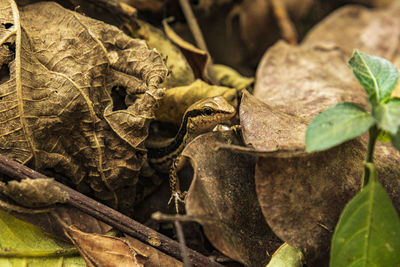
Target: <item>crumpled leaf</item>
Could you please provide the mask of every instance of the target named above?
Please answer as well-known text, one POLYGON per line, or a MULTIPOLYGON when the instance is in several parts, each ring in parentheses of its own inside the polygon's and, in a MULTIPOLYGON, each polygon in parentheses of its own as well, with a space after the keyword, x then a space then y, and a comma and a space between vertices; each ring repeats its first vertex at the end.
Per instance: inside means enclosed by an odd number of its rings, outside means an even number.
POLYGON ((185 204, 187 215, 196 218, 198 222, 202 224, 206 235, 213 245, 220 251, 228 256, 249 266, 261 266, 267 262, 266 251, 274 251, 281 243, 270 230, 263 219, 254 189, 254 157, 243 154, 236 154, 228 150, 212 150, 219 143, 238 143, 232 131, 226 132, 214 132, 201 135, 189 144, 181 154, 190 159, 194 170, 194 179, 189 189, 185 204))
POLYGON ((233 105, 235 106, 237 101, 236 102, 237 91, 231 88, 220 86, 211 85, 202 81, 198 79, 191 84, 186 86, 172 88, 166 91, 165 95, 161 101, 159 106, 156 112, 156 118, 161 121, 174 123, 175 124, 180 124, 184 113, 189 106, 198 101, 210 97, 219 96, 223 96, 227 100, 233 105))
POLYGON ((145 257, 139 254, 130 246, 128 242, 123 239, 111 236, 84 233, 73 226, 71 226, 66 229, 66 234, 77 248, 78 248, 81 254, 84 258, 88 266, 92 267, 99 266, 107 266, 111 267, 114 266, 139 267, 143 267, 145 262, 147 261, 145 257))
POLYGON ((169 39, 180 48, 186 59, 191 67, 193 72, 196 79, 201 79, 206 82, 210 82, 209 77, 207 71, 207 67, 210 62, 210 56, 207 52, 200 49, 191 44, 183 39, 177 34, 175 32, 168 24, 166 20, 164 20, 163 23, 164 30, 169 39))
POLYGON ((137 35, 141 38, 145 40, 149 48, 156 48, 159 53, 166 59, 166 64, 170 72, 163 83, 159 87, 173 88, 174 87, 187 85, 194 82, 194 78, 193 71, 180 50, 177 46, 173 44, 161 30, 142 20, 137 20, 139 27, 136 32, 132 34, 137 35))
MULTIPOLYGON (((254 95, 260 103, 256 106, 249 101, 243 100, 240 109, 240 118, 245 142, 261 151, 288 151, 287 157, 264 156, 259 158, 256 169, 256 187, 259 200, 263 213, 271 229, 283 240, 292 246, 303 250, 310 266, 327 266, 329 243, 340 213, 345 205, 359 189, 367 141, 362 137, 326 151, 312 154, 298 153, 292 151, 304 151, 304 141, 305 127, 316 115, 340 102, 354 102, 367 109, 366 94, 353 76, 346 63, 355 46, 366 52, 393 60, 398 44, 398 34, 388 29, 397 28, 399 8, 382 11, 371 11, 355 7, 349 7, 338 10, 313 30, 311 34, 301 46, 291 47, 281 42, 269 49, 260 63, 257 71, 254 95), (353 30, 349 31, 344 25, 352 25, 353 30), (378 25, 386 25, 380 32, 378 25), (260 114, 272 114, 264 118, 260 114), (286 118, 280 122, 276 117, 286 118), (328 31, 327 25, 332 26, 328 31)), ((397 193, 400 183, 399 155, 391 145, 378 143, 375 152, 375 160, 380 179, 398 211, 400 210, 400 198, 397 193)))
POLYGON ((27 266, 27 265, 35 267, 49 266, 60 266, 64 267, 75 266, 86 266, 86 265, 82 257, 80 257, 78 251, 71 244, 55 239, 51 236, 38 228, 30 224, 17 219, 3 210, 0 210, 0 266, 27 266))
POLYGON ((212 67, 213 70, 216 78, 220 85, 226 86, 228 87, 235 88, 239 91, 243 89, 248 88, 254 83, 254 78, 250 77, 252 78, 245 77, 241 75, 235 70, 227 66, 219 64, 213 64, 212 67))
POLYGON ((6 195, 11 198, 18 203, 23 206, 30 207, 42 207, 51 205, 59 203, 65 203, 69 197, 66 193, 61 191, 59 187, 53 183, 54 179, 42 178, 40 179, 25 179, 19 182, 17 181, 11 181, 7 184, 0 182, 0 192, 6 195))
POLYGON ((0 40, 2 55, 0 65, 10 71, 9 75, 0 86, 0 153, 40 170, 50 170, 61 173, 75 183, 81 191, 91 192, 97 197, 116 205, 125 212, 129 212, 135 193, 135 185, 139 171, 145 159, 144 147, 143 143, 147 136, 149 120, 154 116, 154 106, 164 92, 156 87, 164 78, 167 72, 159 54, 147 48, 143 41, 132 39, 116 28, 65 9, 53 2, 43 2, 23 7, 18 21, 18 10, 12 0, 0 2, 0 40))
POLYGON ((271 259, 271 260, 266 267, 302 267, 304 264, 304 257, 300 250, 296 249, 297 248, 292 247, 286 243, 284 243, 273 255, 271 259))

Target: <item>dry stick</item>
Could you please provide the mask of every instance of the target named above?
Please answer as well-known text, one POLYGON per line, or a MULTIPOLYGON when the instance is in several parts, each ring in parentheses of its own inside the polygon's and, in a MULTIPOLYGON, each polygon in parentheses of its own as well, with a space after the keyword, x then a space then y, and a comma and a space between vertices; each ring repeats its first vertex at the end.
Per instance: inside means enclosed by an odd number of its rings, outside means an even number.
POLYGON ((274 12, 276 18, 281 31, 282 35, 289 43, 293 45, 297 44, 297 33, 295 29, 294 25, 288 16, 286 8, 284 4, 281 0, 271 0, 271 2, 274 12))
MULTIPOLYGON (((197 47, 205 51, 210 55, 209 51, 208 50, 207 46, 200 28, 198 24, 195 16, 188 0, 179 0, 182 11, 183 12, 189 27, 195 40, 197 47)), ((212 83, 217 84, 219 84, 218 83, 213 70, 211 67, 212 66, 212 62, 211 55, 210 58, 210 62, 207 67, 207 72, 212 83)))
MULTIPOLYGON (((181 260, 180 249, 179 243, 153 230, 120 213, 115 210, 96 201, 54 180, 55 185, 56 185, 69 196, 66 203, 110 225, 123 232, 144 242, 169 255, 181 260)), ((19 180, 30 178, 30 179, 47 178, 46 176, 33 170, 2 155, 0 155, 0 173, 19 180)), ((196 266, 210 266, 221 267, 222 265, 212 261, 203 255, 193 250, 188 248, 187 253, 191 263, 196 266)))
POLYGON ((176 231, 177 236, 179 241, 180 247, 182 254, 183 259, 184 267, 191 267, 190 261, 188 257, 187 249, 185 241, 182 227, 179 221, 174 221, 174 223, 176 231))

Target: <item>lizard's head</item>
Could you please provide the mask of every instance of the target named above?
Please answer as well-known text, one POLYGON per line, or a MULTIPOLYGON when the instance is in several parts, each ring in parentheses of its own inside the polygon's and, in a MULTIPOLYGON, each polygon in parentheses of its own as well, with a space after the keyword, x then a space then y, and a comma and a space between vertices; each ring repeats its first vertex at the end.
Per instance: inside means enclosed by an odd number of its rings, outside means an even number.
POLYGON ((235 115, 235 108, 226 100, 221 96, 217 96, 215 97, 207 98, 196 102, 193 104, 186 110, 184 119, 187 119, 187 123, 188 131, 199 134, 210 130, 218 124, 231 118, 235 115))

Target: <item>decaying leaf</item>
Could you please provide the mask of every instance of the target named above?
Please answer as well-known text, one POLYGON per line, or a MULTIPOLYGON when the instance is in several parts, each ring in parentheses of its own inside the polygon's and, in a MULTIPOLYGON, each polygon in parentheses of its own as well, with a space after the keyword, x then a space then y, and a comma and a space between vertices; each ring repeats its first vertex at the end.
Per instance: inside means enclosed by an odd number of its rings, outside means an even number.
POLYGON ((135 183, 145 155, 143 142, 147 136, 149 120, 154 117, 154 106, 164 93, 156 87, 165 78, 167 71, 159 54, 153 50, 148 49, 143 41, 132 39, 116 28, 65 9, 52 2, 43 2, 23 7, 20 11, 12 0, 0 2, 0 67, 9 70, 9 76, 1 77, 0 92, 0 153, 27 164, 38 170, 51 170, 68 177, 82 191, 91 192, 97 197, 109 201, 124 211, 129 213, 129 207, 135 194, 135 183))
POLYGON ((17 181, 11 181, 7 184, 1 183, 0 181, 0 192, 6 195, 11 198, 15 201, 23 206, 32 207, 42 207, 51 205, 59 203, 65 203, 69 197, 66 193, 61 191, 59 187, 53 183, 53 179, 44 178, 42 179, 25 179, 19 182, 17 181))
MULTIPOLYGON (((397 59, 398 34, 384 30, 376 41, 374 35, 379 24, 391 27, 398 24, 398 9, 382 11, 371 11, 349 7, 338 11, 326 20, 338 31, 325 42, 323 37, 333 30, 317 27, 301 46, 291 47, 281 42, 272 47, 264 56, 257 71, 254 93, 255 98, 245 94, 240 109, 240 118, 245 142, 262 151, 297 150, 304 151, 304 137, 306 125, 320 112, 340 102, 355 102, 368 110, 365 92, 358 84, 347 65, 347 61, 353 48, 360 48, 391 59, 397 59), (343 33, 344 25, 351 24, 354 31, 343 33), (347 23, 342 22, 343 16, 347 17, 347 23)), ((314 266, 326 266, 330 240, 339 215, 345 205, 359 189, 366 146, 365 136, 326 151, 310 154, 300 153, 295 156, 282 158, 272 157, 260 157, 257 162, 256 173, 256 189, 263 213, 270 227, 281 239, 306 253, 308 264, 314 266)), ((378 143, 375 153, 375 161, 381 182, 389 194, 398 211, 400 210, 400 198, 398 193, 400 168, 397 163, 400 159, 398 152, 388 145, 378 143)))
POLYGON ((166 64, 170 72, 163 83, 159 86, 162 87, 171 88, 180 86, 184 86, 194 82, 194 78, 193 71, 180 50, 177 46, 173 44, 161 30, 141 20, 137 20, 139 27, 138 31, 133 33, 134 35, 138 35, 140 38, 145 40, 149 48, 156 48, 159 53, 166 59, 166 64))
POLYGON ((125 239, 133 249, 139 253, 141 255, 145 255, 147 259, 145 266, 148 267, 158 267, 165 266, 178 267, 182 267, 183 263, 176 259, 170 256, 163 253, 155 248, 143 243, 140 241, 129 236, 126 236, 125 239))
POLYGON ((303 119, 284 111, 273 107, 251 95, 246 91, 244 91, 242 96, 239 114, 241 122, 243 137, 247 145, 253 146, 257 151, 295 150, 304 149, 304 136, 307 124, 303 119))
POLYGON ((119 238, 110 236, 95 234, 91 234, 85 233, 79 230, 74 226, 70 226, 65 230, 67 235, 73 243, 79 250, 89 267, 102 266, 114 266, 139 267, 143 267, 145 262, 147 261, 145 257, 137 253, 129 244, 126 240, 119 238))
POLYGON ((348 6, 337 10, 325 19, 310 31, 303 41, 303 45, 313 46, 322 50, 341 49, 345 54, 345 60, 351 57, 354 49, 358 49, 363 52, 369 54, 393 60, 399 67, 399 59, 396 50, 400 42, 397 37, 400 33, 400 20, 398 19, 399 7, 379 10, 372 10, 359 6, 348 6))
POLYGON ((156 112, 156 118, 161 121, 174 123, 175 124, 180 124, 184 113, 189 106, 194 103, 202 99, 210 97, 218 96, 222 96, 229 101, 232 105, 236 105, 237 90, 231 88, 219 86, 210 85, 198 79, 189 85, 185 86, 172 88, 166 91, 164 96, 160 103, 160 105, 156 112))
POLYGON ((228 256, 249 266, 262 266, 268 261, 266 251, 272 252, 281 244, 280 240, 275 237, 263 219, 254 189, 254 168, 255 158, 251 156, 242 154, 235 154, 228 150, 217 150, 210 149, 220 143, 238 143, 235 136, 231 131, 208 133, 197 138, 187 146, 183 152, 184 156, 190 158, 194 171, 194 179, 188 192, 186 203, 186 210, 188 215, 196 218, 201 223, 208 238, 216 248, 228 256))

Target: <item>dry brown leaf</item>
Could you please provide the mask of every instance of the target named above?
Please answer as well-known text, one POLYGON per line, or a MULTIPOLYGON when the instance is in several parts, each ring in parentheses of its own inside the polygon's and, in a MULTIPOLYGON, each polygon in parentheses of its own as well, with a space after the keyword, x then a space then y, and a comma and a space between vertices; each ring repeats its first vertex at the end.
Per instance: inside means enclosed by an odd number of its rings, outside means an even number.
POLYGON ((144 243, 136 239, 126 235, 125 239, 134 250, 141 255, 145 255, 147 259, 145 266, 148 267, 160 267, 164 266, 175 267, 183 267, 183 263, 176 259, 144 243))
POLYGON ((2 77, 0 87, 0 153, 27 164, 38 170, 52 170, 66 176, 82 190, 91 191, 98 197, 116 204, 119 197, 119 208, 128 213, 134 195, 137 176, 145 158, 143 142, 147 136, 149 120, 154 117, 154 106, 164 92, 156 87, 165 77, 167 71, 159 54, 147 48, 143 41, 132 39, 116 28, 65 9, 53 2, 43 2, 23 7, 20 14, 12 0, 0 2, 0 55, 2 69, 9 69, 9 77, 2 77))
POLYGON ((304 39, 303 45, 313 46, 322 50, 332 50, 334 47, 343 51, 346 59, 350 58, 354 48, 357 48, 365 53, 393 60, 396 55, 398 61, 397 50, 399 45, 400 23, 398 17, 400 13, 399 8, 394 8, 379 10, 373 10, 358 6, 348 6, 337 10, 312 29, 304 39))
POLYGON ((148 258, 136 252, 125 239, 110 236, 95 234, 91 234, 85 233, 79 230, 74 226, 70 226, 65 230, 66 234, 78 249, 88 265, 91 267, 101 266, 114 267, 143 267, 148 258))
POLYGON ((185 149, 182 154, 190 159, 194 170, 194 179, 189 190, 186 201, 186 210, 188 215, 196 218, 201 223, 208 238, 215 247, 226 255, 249 266, 263 266, 268 261, 266 252, 273 252, 282 243, 274 235, 266 224, 261 212, 254 190, 254 157, 242 154, 235 154, 228 150, 212 150, 219 143, 237 143, 236 135, 230 132, 212 132, 201 136, 192 141, 185 149))
MULTIPOLYGON (((387 36, 388 43, 374 42, 373 33, 377 29, 376 25, 397 25, 398 16, 393 16, 399 12, 393 9, 384 11, 369 11, 362 8, 349 7, 338 11, 326 20, 333 26, 338 23, 334 36, 329 34, 332 30, 321 26, 316 28, 302 46, 292 47, 280 42, 270 49, 264 56, 257 71, 254 97, 245 93, 240 109, 240 117, 244 138, 247 144, 251 144, 258 150, 266 151, 293 150, 304 150, 304 137, 306 126, 318 113, 340 102, 347 101, 355 102, 368 109, 365 92, 356 81, 346 63, 353 45, 359 45, 371 53, 390 58, 396 57, 399 33, 395 32, 396 37, 387 36), (343 31, 345 24, 350 25, 355 29, 353 33, 343 31), (346 23, 341 24, 345 16, 349 19, 346 23), (366 41, 370 35, 372 42, 366 41), (326 32, 328 42, 324 39, 326 32)), ((308 264, 315 266, 326 266, 328 262, 330 240, 339 215, 345 205, 359 189, 366 146, 366 142, 362 137, 327 151, 282 158, 272 156, 259 158, 256 169, 256 185, 258 197, 265 217, 272 230, 283 240, 295 247, 302 249, 308 255, 308 264)), ((400 169, 397 163, 400 159, 398 152, 387 144, 377 144, 375 158, 380 180, 391 197, 397 209, 400 210, 400 199, 398 191, 400 184, 400 169)), ((384 29, 380 40, 386 40, 385 36, 394 34, 384 29)))
POLYGON ((239 113, 243 137, 247 145, 253 146, 256 150, 261 151, 294 150, 304 149, 304 135, 306 127, 306 124, 304 120, 296 116, 262 102, 258 99, 250 94, 246 91, 244 91, 241 101, 239 113))

